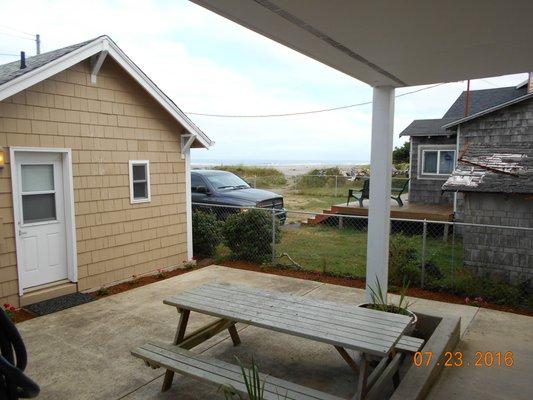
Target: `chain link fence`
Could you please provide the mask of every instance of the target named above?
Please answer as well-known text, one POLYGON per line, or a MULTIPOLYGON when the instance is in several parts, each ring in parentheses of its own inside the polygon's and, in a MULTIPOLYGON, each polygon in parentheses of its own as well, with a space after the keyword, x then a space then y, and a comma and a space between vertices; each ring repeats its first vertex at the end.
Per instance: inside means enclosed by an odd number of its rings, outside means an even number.
MULTIPOLYGON (((533 265, 533 228, 513 227, 422 220, 396 219, 392 218, 391 223, 389 270, 390 285, 400 287, 407 282, 413 287, 468 296, 479 302, 481 298, 504 304, 514 304, 524 300, 524 296, 529 296, 533 265)), ((333 276, 365 279, 368 217, 360 216, 319 213, 299 211, 286 211, 281 208, 268 208, 240 207, 193 203, 194 250, 196 258, 211 257, 218 263, 229 260, 316 272, 333 276)))

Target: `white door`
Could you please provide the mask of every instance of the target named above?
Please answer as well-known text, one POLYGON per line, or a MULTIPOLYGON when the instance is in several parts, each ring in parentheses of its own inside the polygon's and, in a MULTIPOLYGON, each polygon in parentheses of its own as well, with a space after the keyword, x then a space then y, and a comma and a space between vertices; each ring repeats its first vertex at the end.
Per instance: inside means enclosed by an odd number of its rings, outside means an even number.
POLYGON ((18 194, 15 199, 18 212, 16 235, 18 235, 20 253, 18 270, 23 288, 27 288, 66 279, 67 275, 66 233, 64 199, 64 188, 62 162, 62 155, 55 153, 29 152, 17 152, 16 159, 16 170, 18 185, 18 194))

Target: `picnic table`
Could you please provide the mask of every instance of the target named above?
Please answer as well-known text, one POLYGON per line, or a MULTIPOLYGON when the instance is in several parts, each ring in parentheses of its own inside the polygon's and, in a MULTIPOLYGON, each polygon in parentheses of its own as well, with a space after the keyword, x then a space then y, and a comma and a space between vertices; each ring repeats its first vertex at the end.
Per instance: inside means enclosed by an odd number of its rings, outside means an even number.
MULTIPOLYGON (((399 362, 397 351, 402 348, 409 351, 417 351, 423 342, 419 339, 402 336, 410 322, 410 317, 328 301, 304 298, 297 295, 269 292, 244 286, 219 283, 209 283, 182 292, 164 300, 164 304, 177 307, 180 317, 173 345, 164 345, 149 343, 133 351, 133 355, 142 358, 151 366, 167 368, 163 385, 163 391, 170 389, 175 371, 219 384, 229 384, 245 393, 238 367, 187 351, 224 330, 228 330, 234 345, 240 344, 240 339, 234 323, 238 322, 315 341, 332 345, 358 376, 358 384, 355 399, 363 399, 388 368, 391 372, 388 376, 396 373, 399 362), (217 317, 215 321, 185 336, 190 311, 217 317), (382 361, 369 376, 369 356, 376 356, 382 361), (355 350, 361 354, 359 365, 346 350, 355 350)), ((266 398, 276 398, 281 387, 288 399, 319 399, 340 400, 334 396, 262 374, 267 380, 266 398)))

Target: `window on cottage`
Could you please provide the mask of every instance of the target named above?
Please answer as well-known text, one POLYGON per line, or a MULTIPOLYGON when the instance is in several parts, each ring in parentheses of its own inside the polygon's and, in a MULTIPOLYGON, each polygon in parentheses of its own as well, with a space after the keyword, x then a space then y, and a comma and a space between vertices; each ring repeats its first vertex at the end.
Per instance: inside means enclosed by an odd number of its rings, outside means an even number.
POLYGON ((145 160, 134 160, 129 162, 130 191, 130 202, 133 203, 150 202, 150 184, 149 161, 145 160))
POLYGON ((455 163, 455 150, 423 150, 422 155, 422 174, 443 175, 447 175, 452 174, 455 163))

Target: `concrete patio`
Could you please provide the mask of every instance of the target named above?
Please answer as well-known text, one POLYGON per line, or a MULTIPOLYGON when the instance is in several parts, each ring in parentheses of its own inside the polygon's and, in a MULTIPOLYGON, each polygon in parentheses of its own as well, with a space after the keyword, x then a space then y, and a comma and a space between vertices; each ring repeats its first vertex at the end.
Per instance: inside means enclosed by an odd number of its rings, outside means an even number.
MULTIPOLYGON (((163 299, 182 290, 211 281, 239 283, 254 287, 355 304, 364 301, 364 290, 216 266, 211 266, 93 302, 25 322, 17 325, 25 341, 29 355, 28 375, 41 384, 41 399, 220 399, 224 396, 213 386, 177 376, 171 390, 164 394, 160 392, 164 370, 152 370, 130 355, 130 350, 148 340, 171 342, 178 322, 176 309, 162 304, 163 299)), ((415 311, 461 317, 462 341, 457 350, 464 352, 464 359, 473 360, 475 351, 514 352, 515 365, 511 368, 484 368, 466 367, 446 369, 428 397, 432 399, 529 399, 533 390, 533 319, 529 317, 467 306, 417 299, 413 299, 415 311)), ((241 346, 233 348, 227 332, 216 336, 195 349, 234 363, 234 355, 247 362, 253 353, 263 371, 282 378, 347 398, 354 393, 356 378, 332 347, 284 335, 240 325, 241 346)), ((208 317, 191 313, 190 329, 194 329, 207 322, 208 317)))

